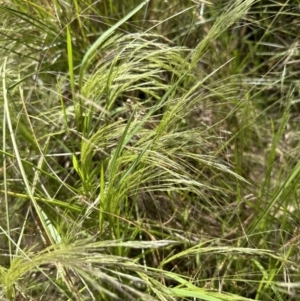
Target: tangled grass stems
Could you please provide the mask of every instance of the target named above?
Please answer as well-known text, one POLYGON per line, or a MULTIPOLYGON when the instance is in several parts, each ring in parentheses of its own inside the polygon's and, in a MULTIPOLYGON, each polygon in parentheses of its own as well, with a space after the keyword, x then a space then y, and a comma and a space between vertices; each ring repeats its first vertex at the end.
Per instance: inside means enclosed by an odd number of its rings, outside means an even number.
POLYGON ((1 297, 10 300, 209 300, 291 300, 298 294, 294 285, 299 280, 297 219, 299 171, 297 105, 297 72, 292 63, 297 57, 297 25, 288 32, 283 24, 294 24, 298 14, 293 0, 285 5, 273 4, 279 9, 274 13, 273 6, 255 1, 221 1, 217 3, 206 1, 124 1, 123 5, 110 1, 42 1, 30 2, 11 0, 0 4, 1 18, 1 113, 2 144, 0 238, 0 275, 1 297))

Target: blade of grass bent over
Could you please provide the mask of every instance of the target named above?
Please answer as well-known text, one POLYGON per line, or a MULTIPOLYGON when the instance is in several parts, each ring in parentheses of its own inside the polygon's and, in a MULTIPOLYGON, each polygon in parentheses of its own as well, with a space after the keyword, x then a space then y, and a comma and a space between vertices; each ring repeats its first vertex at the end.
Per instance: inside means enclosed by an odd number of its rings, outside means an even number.
POLYGON ((113 26, 103 33, 89 49, 86 53, 82 61, 79 74, 79 89, 81 89, 82 85, 83 76, 86 70, 92 56, 100 45, 104 42, 106 38, 110 36, 114 31, 124 23, 137 12, 146 4, 150 1, 149 0, 145 0, 147 1, 144 1, 113 26))

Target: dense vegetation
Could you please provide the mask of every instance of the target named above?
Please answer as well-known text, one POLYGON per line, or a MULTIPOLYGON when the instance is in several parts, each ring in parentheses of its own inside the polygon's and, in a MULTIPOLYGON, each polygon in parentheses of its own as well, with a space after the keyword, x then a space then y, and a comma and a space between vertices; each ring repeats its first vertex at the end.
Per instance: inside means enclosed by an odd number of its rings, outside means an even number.
POLYGON ((299 16, 299 1, 245 0, 119 0, 8 0, 0 2, 0 71, 1 75, 0 104, 1 131, 0 210, 0 300, 195 300, 299 300, 299 232, 298 234, 300 165, 299 160, 299 16))

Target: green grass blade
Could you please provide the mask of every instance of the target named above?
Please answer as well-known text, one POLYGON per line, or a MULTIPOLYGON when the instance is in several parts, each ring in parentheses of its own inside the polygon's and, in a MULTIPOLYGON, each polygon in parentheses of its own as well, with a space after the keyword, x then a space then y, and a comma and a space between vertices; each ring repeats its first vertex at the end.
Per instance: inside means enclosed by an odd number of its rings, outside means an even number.
POLYGON ((48 239, 49 239, 50 243, 54 245, 54 242, 50 232, 48 231, 48 227, 45 220, 41 207, 37 204, 36 199, 35 199, 31 188, 23 165, 22 162, 19 150, 15 137, 10 116, 10 111, 8 103, 6 83, 6 68, 7 60, 7 56, 4 60, 3 64, 2 79, 4 95, 4 108, 9 131, 15 154, 23 181, 30 199, 32 202, 34 206, 45 231, 48 239))
POLYGON ((145 5, 149 2, 149 0, 145 0, 147 1, 144 1, 119 21, 109 29, 103 33, 89 49, 86 53, 81 63, 81 65, 79 73, 79 88, 83 87, 82 86, 83 77, 85 73, 90 62, 91 58, 95 53, 101 44, 119 27, 135 14, 145 5))

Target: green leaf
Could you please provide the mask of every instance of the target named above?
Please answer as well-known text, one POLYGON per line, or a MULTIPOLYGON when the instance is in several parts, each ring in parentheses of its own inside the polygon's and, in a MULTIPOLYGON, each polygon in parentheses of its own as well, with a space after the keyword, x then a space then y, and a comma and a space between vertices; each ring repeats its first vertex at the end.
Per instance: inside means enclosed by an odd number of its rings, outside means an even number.
POLYGON ((206 291, 200 291, 200 288, 199 291, 192 291, 185 289, 176 288, 172 288, 171 291, 175 293, 175 295, 184 297, 188 297, 199 298, 203 300, 212 301, 222 301, 222 299, 217 298, 210 296, 209 296, 204 292, 206 291))
POLYGON ((86 53, 82 61, 79 74, 79 88, 83 87, 82 86, 83 75, 84 75, 91 60, 91 59, 99 47, 113 32, 130 18, 136 13, 145 5, 150 1, 146 0, 139 5, 118 22, 109 29, 103 33, 89 49, 86 53))

